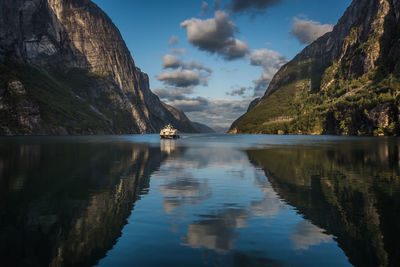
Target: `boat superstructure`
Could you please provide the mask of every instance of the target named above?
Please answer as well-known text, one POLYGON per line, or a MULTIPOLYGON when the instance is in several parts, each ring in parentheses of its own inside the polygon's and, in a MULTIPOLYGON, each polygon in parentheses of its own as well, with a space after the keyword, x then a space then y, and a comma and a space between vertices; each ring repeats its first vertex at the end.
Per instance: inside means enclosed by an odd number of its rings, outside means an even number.
POLYGON ((174 139, 179 138, 178 130, 174 128, 173 127, 171 124, 169 124, 162 129, 161 129, 160 133, 160 137, 164 139, 174 139))

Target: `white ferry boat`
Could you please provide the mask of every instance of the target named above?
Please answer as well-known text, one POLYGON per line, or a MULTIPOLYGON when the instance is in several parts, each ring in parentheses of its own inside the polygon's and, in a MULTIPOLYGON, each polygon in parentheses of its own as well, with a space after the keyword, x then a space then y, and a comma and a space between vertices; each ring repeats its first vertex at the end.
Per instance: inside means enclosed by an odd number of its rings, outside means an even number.
POLYGON ((160 132, 160 137, 163 139, 174 139, 179 138, 178 130, 173 128, 174 127, 170 124, 169 124, 163 128, 160 132))

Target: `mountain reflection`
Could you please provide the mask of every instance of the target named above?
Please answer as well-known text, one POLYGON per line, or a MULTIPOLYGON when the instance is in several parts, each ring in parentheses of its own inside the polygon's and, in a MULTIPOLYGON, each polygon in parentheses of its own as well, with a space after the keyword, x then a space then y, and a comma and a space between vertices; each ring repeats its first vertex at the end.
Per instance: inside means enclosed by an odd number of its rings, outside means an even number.
POLYGON ((217 266, 327 265, 344 266, 350 262, 357 266, 395 266, 399 260, 400 253, 396 238, 400 233, 398 224, 400 205, 400 150, 395 138, 352 142, 348 139, 322 141, 318 143, 273 145, 260 149, 260 145, 232 147, 233 141, 226 143, 213 142, 202 144, 196 135, 178 140, 159 140, 157 135, 144 136, 124 137, 27 138, 0 140, 0 266, 129 266, 133 264, 140 266, 190 266, 194 265, 217 266))
POLYGON ((344 144, 335 146, 307 147, 303 146, 289 147, 278 147, 262 150, 251 150, 247 151, 248 156, 253 163, 262 167, 273 188, 284 201, 293 206, 307 219, 313 223, 303 222, 298 225, 291 237, 296 249, 301 250, 307 249, 311 245, 327 242, 331 239, 331 235, 336 236, 338 244, 348 256, 351 263, 357 266, 396 266, 400 260, 400 247, 397 242, 397 238, 400 234, 400 227, 398 223, 400 214, 400 176, 399 144, 389 142, 365 142, 360 145, 344 144), (326 229, 325 234, 320 228, 326 229))
POLYGON ((24 144, 0 144, 0 265, 5 266, 90 266, 97 263, 115 243, 133 208, 135 200, 148 191, 150 174, 157 169, 167 157, 179 154, 180 150, 171 146, 162 148, 126 142, 108 143, 79 143, 67 138, 68 142, 42 144, 35 142, 24 144))

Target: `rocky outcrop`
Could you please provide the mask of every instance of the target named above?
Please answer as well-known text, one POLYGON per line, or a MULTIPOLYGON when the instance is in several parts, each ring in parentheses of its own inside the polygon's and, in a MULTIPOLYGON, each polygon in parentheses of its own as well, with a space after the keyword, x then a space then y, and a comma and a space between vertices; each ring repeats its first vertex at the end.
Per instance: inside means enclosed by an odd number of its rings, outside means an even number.
MULTIPOLYGON (((186 132, 195 132, 199 131, 181 111, 165 105, 150 90, 148 76, 136 67, 131 55, 119 31, 106 14, 95 4, 88 0, 5 0, 0 3, 0 71, 2 75, 0 79, 1 115, 0 134, 84 134, 107 133, 147 133, 156 132, 167 123, 172 123, 180 130, 186 132), (36 125, 27 126, 8 116, 17 105, 36 106, 40 110, 36 125), (5 93, 8 84, 18 83, 26 89, 27 94, 22 103, 11 99, 5 93), (80 115, 76 115, 77 106, 81 106, 80 115), (60 97, 70 103, 57 102, 60 97)), ((30 120, 29 115, 25 114, 26 118, 23 120, 30 120)))
MULTIPOLYGON (((26 98, 27 93, 23 85, 20 81, 15 81, 8 83, 7 88, 3 89, 3 92, 0 92, 0 111, 5 114, 11 117, 10 119, 17 122, 22 127, 26 129, 33 129, 39 126, 40 118, 40 114, 39 107, 37 104, 30 101, 26 98), (2 100, 6 98, 11 99, 16 99, 16 100, 14 105, 5 105, 2 100)), ((3 132, 7 135, 11 135, 12 133, 10 129, 6 125, 2 125, 0 132, 3 132)))
POLYGON ((377 106, 370 111, 369 110, 368 116, 372 121, 375 127, 379 127, 384 128, 389 126, 389 121, 390 119, 388 115, 389 114, 390 106, 390 105, 386 103, 377 106))
POLYGON ((308 46, 291 61, 281 68, 274 77, 261 100, 255 105, 231 127, 231 132, 243 132, 276 133, 280 131, 291 134, 301 133, 365 135, 379 130, 389 135, 399 135, 399 123, 397 113, 400 73, 400 34, 399 19, 400 8, 398 0, 354 0, 338 23, 331 32, 324 35, 308 46), (385 116, 389 117, 388 122, 384 128, 379 128, 368 114, 379 105, 390 106, 385 116), (270 124, 266 123, 282 116, 293 118, 292 122, 286 122, 270 124))

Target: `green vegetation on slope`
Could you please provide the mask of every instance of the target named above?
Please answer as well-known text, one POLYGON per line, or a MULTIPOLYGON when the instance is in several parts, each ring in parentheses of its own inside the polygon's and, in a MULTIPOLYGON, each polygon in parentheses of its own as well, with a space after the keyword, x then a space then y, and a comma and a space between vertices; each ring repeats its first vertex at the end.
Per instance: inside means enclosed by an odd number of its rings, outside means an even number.
MULTIPOLYGON (((344 74, 347 68, 345 61, 340 64, 335 63, 322 74, 320 90, 316 92, 310 88, 311 79, 300 76, 296 80, 286 84, 273 93, 247 114, 237 126, 238 132, 268 133, 275 134, 279 133, 292 134, 324 134, 369 135, 375 134, 398 135, 400 131, 398 104, 400 100, 400 72, 389 73, 385 67, 379 67, 357 78, 347 79, 344 74), (379 119, 374 118, 374 113, 380 113, 379 107, 386 108, 387 112, 382 117, 383 122, 379 122, 379 119)), ((288 66, 294 69, 302 69, 305 63, 301 62, 288 66)), ((294 70, 287 75, 291 76, 294 70)))
POLYGON ((81 69, 69 69, 65 70, 59 70, 52 72, 53 76, 70 88, 76 94, 98 110, 104 117, 102 118, 113 124, 113 133, 119 133, 126 132, 124 133, 134 132, 134 124, 131 111, 126 103, 123 103, 123 97, 120 91, 115 84, 108 79, 109 74, 101 74, 81 69), (114 88, 116 90, 110 90, 110 88, 114 88))
MULTIPOLYGON (((58 126, 60 125, 60 120, 66 122, 65 127, 73 132, 78 132, 82 129, 99 129, 105 131, 107 126, 104 122, 103 118, 90 108, 89 104, 79 99, 72 92, 71 88, 61 81, 56 79, 50 74, 44 70, 28 67, 24 67, 24 69, 19 71, 24 85, 27 89, 31 97, 38 103, 41 108, 41 115, 44 120, 51 125, 58 126)), ((83 75, 78 78, 90 83, 89 76, 83 75)), ((70 79, 78 82, 77 76, 70 79)))
MULTIPOLYGON (((314 61, 310 59, 305 61, 293 62, 288 65, 286 71, 288 79, 286 83, 247 114, 239 124, 238 128, 240 132, 275 133, 282 131, 286 133, 296 133, 296 127, 292 127, 293 123, 299 124, 298 118, 302 116, 306 120, 305 111, 309 114, 311 111, 309 105, 319 100, 313 96, 309 97, 310 82, 307 78, 310 72, 315 71, 314 65, 314 61)), ((302 124, 299 128, 304 128, 302 124)))
POLYGON ((20 95, 5 94, 2 101, 6 108, 13 111, 5 112, 0 115, 1 125, 5 126, 14 134, 40 134, 44 132, 56 134, 80 134, 133 132, 135 130, 131 115, 126 105, 122 105, 117 90, 108 90, 115 85, 108 79, 108 74, 100 74, 81 69, 56 69, 49 72, 45 69, 27 66, 5 65, 0 65, 0 88, 7 88, 10 82, 20 81, 27 93, 20 95), (29 120, 33 117, 31 113, 36 112, 33 107, 37 107, 40 118, 40 127, 29 129, 20 120, 29 120), (5 116, 12 113, 16 116, 5 116))
MULTIPOLYGON (((356 10, 371 8, 371 12, 376 12, 375 16, 371 18, 361 14, 351 27, 346 38, 342 39, 341 31, 348 28, 339 24, 336 33, 335 31, 317 41, 302 52, 284 67, 280 71, 274 79, 273 91, 243 117, 231 131, 241 133, 290 134, 330 134, 353 135, 400 135, 399 113, 400 95, 400 36, 393 11, 394 7, 385 2, 380 2, 379 5, 368 5, 356 10)), ((354 16, 353 12, 349 12, 341 23, 346 23, 349 16, 354 16)))

